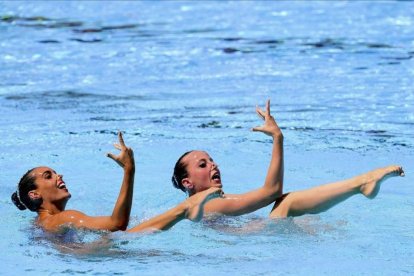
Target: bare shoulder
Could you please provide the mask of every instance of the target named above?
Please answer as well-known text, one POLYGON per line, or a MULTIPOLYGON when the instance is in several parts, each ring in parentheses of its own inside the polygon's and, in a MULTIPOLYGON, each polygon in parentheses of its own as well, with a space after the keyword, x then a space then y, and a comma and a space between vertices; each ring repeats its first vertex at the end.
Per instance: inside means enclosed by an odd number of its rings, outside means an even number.
POLYGON ((260 188, 241 194, 225 194, 223 198, 214 199, 208 202, 205 206, 205 211, 213 213, 220 213, 226 215, 236 216, 245 214, 253 212, 268 205, 275 200, 274 195, 266 189, 260 188))
POLYGON ((205 212, 212 213, 230 214, 239 209, 240 200, 242 200, 242 199, 241 195, 235 194, 225 194, 223 198, 217 198, 213 199, 206 203, 205 207, 204 208, 205 212))
POLYGON ((45 230, 52 231, 58 231, 64 226, 70 226, 72 225, 77 226, 77 225, 82 219, 86 217, 87 216, 83 213, 79 211, 73 210, 66 210, 54 215, 51 215, 45 218, 38 221, 39 225, 43 227, 45 230))

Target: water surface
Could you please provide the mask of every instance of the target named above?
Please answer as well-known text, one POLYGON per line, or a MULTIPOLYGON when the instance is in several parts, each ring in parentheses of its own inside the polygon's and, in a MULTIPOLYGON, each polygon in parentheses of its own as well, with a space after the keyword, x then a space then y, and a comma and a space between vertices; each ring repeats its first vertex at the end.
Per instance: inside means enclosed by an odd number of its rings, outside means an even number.
POLYGON ((413 35, 414 5, 409 2, 174 2, 8 2, 0 2, 0 161, 1 167, 0 186, 2 221, 0 246, 9 250, 1 258, 4 273, 63 274, 194 274, 241 272, 245 274, 402 274, 414 272, 414 247, 412 171, 414 146, 413 35), (18 211, 9 199, 21 175, 30 167, 46 164, 63 174, 73 196, 67 207, 81 210, 91 215, 109 214, 112 210, 121 180, 121 170, 104 154, 111 150, 118 130, 124 130, 127 143, 135 150, 137 173, 131 225, 164 211, 186 198, 183 193, 173 189, 169 180, 175 160, 185 151, 193 148, 208 150, 220 166, 226 191, 233 193, 248 191, 262 184, 270 155, 271 141, 263 135, 248 130, 261 123, 254 111, 255 104, 262 104, 271 97, 273 114, 282 128, 285 138, 285 191, 301 189, 351 176, 390 163, 403 164, 407 178, 389 180, 373 202, 357 196, 321 215, 309 216, 274 224, 267 222, 262 230, 251 231, 245 227, 262 223, 271 209, 267 207, 251 215, 225 220, 215 224, 182 222, 169 231, 152 235, 102 235, 78 232, 71 240, 48 238, 32 226, 34 214, 18 211))

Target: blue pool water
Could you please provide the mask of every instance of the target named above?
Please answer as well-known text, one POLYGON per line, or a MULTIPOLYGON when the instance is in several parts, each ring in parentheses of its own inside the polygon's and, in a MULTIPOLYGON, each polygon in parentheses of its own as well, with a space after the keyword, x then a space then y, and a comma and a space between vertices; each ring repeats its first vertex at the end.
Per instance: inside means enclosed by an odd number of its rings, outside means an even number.
POLYGON ((2 274, 26 273, 35 275, 68 274, 198 274, 202 275, 236 273, 249 275, 264 274, 408 274, 414 272, 413 175, 414 131, 414 4, 409 2, 197 2, 24 2, 2 1, 0 5, 0 199, 1 218, 0 239, 2 274), (296 190, 349 177, 374 168, 394 163, 404 165, 406 177, 389 180, 384 184, 378 197, 371 201, 357 195, 324 214, 290 219, 277 223, 266 221, 270 207, 245 216, 206 223, 181 222, 169 231, 150 235, 104 234, 77 232, 65 237, 46 236, 32 225, 35 213, 17 211, 9 198, 22 174, 31 167, 44 164, 63 174, 72 196, 67 208, 80 210, 94 216, 111 213, 121 180, 121 171, 104 153, 113 150, 117 130, 124 130, 126 143, 135 149, 137 168, 131 226, 166 210, 186 198, 183 193, 172 188, 170 177, 175 160, 185 151, 193 148, 208 150, 221 167, 225 191, 235 193, 247 191, 262 185, 270 155, 271 143, 266 136, 248 130, 261 123, 254 112, 255 105, 263 103, 271 97, 273 113, 285 135, 285 191, 296 190))

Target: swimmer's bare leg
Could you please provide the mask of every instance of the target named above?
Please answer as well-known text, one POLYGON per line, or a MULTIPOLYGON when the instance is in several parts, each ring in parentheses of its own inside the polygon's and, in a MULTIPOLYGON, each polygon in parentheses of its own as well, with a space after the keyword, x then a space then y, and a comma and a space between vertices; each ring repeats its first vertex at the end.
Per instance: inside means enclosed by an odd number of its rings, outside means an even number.
POLYGON ((377 169, 361 175, 345 180, 319 186, 306 190, 293 192, 283 195, 281 199, 277 200, 270 214, 271 218, 285 217, 290 216, 298 216, 306 214, 316 214, 327 210, 339 203, 356 194, 360 193, 371 199, 375 197, 379 191, 381 182, 393 176, 404 176, 404 172, 400 166, 389 166, 383 168, 377 169))
POLYGON ((132 228, 127 230, 127 232, 136 232, 158 230, 166 230, 170 228, 178 222, 184 219, 188 219, 195 222, 201 220, 203 216, 205 203, 214 198, 220 197, 222 194, 222 190, 219 188, 208 188, 210 189, 198 193, 190 197, 175 207, 162 214, 148 220, 132 228))

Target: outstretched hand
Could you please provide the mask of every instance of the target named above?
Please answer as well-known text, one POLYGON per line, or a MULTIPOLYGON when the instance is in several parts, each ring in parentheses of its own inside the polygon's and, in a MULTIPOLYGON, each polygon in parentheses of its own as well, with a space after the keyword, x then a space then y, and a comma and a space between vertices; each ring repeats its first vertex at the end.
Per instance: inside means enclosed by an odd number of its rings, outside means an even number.
POLYGON ((107 157, 111 158, 123 168, 127 168, 134 169, 135 167, 134 157, 133 154, 133 150, 125 145, 122 134, 120 131, 118 132, 119 144, 114 143, 114 147, 121 151, 120 152, 119 155, 115 155, 111 153, 107 153, 107 157))
POLYGON ((270 100, 267 100, 266 104, 265 111, 256 106, 256 113, 264 120, 264 124, 261 126, 259 126, 252 128, 252 131, 256 131, 265 133, 266 134, 275 138, 276 137, 283 137, 282 133, 275 120, 271 115, 270 110, 270 100))

